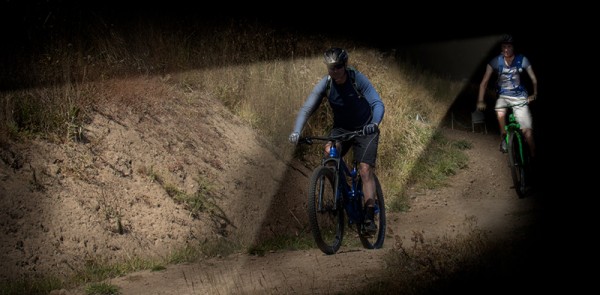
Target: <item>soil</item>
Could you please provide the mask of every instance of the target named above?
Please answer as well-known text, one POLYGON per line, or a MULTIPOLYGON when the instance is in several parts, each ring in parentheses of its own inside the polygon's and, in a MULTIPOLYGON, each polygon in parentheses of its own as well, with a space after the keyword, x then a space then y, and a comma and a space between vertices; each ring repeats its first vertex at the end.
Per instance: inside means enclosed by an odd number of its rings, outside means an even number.
MULTIPOLYGON (((47 140, 33 140, 5 143, 0 150, 0 236, 0 277, 4 280, 51 273, 66 277, 87 264, 113 262, 133 257, 164 257, 185 245, 196 245, 215 240, 238 241, 247 246, 260 239, 280 233, 301 233, 307 230, 304 198, 310 169, 286 156, 277 156, 265 140, 208 93, 178 86, 163 77, 104 82, 102 86, 112 90, 112 98, 89 115, 89 120, 74 140, 55 143, 47 140), (168 185, 188 194, 203 193, 206 202, 193 214, 167 190, 168 185)), ((491 241, 527 240, 536 231, 535 246, 544 234, 545 192, 538 190, 525 198, 518 198, 513 188, 505 154, 498 152, 498 135, 440 127, 443 134, 450 139, 470 141, 468 166, 449 179, 448 186, 433 190, 409 189, 410 209, 404 212, 388 212, 386 243, 382 249, 368 250, 351 244, 352 236, 345 237, 347 241, 335 255, 326 255, 317 249, 294 251, 283 250, 257 255, 238 253, 222 257, 206 257, 198 262, 168 265, 165 270, 136 272, 106 281, 119 287, 122 294, 311 294, 348 293, 361 289, 387 268, 386 255, 400 244, 408 245, 417 232, 426 239, 453 238, 473 230, 473 226, 485 232, 491 241)), ((69 290, 54 290, 52 294, 85 294, 85 285, 69 290)))

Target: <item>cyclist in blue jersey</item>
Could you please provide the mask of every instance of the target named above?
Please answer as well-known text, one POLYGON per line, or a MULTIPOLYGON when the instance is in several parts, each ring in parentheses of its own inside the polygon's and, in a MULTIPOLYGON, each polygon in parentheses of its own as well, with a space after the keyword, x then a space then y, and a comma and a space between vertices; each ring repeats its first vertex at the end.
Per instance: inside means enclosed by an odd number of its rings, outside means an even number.
MULTIPOLYGON (((345 155, 352 146, 355 159, 359 162, 359 172, 362 180, 367 214, 365 225, 368 232, 373 233, 377 232, 377 225, 373 222, 374 210, 375 183, 373 175, 377 155, 379 136, 379 127, 384 115, 384 105, 379 95, 367 77, 357 70, 348 66, 348 52, 341 48, 331 48, 324 53, 324 61, 328 70, 328 75, 324 76, 314 87, 297 115, 294 128, 289 137, 290 143, 297 144, 305 123, 321 104, 322 100, 326 96, 333 113, 333 127, 329 135, 336 135, 350 131, 363 130, 366 136, 357 136, 351 141, 345 143, 341 148, 341 156, 345 155)), ((332 141, 325 144, 325 151, 328 156, 332 141)))
POLYGON ((502 152, 506 152, 505 130, 504 128, 506 124, 505 117, 508 107, 512 105, 518 105, 512 109, 518 122, 519 123, 530 148, 531 156, 535 157, 535 147, 533 135, 532 117, 528 104, 537 98, 537 80, 528 58, 520 54, 515 54, 513 39, 512 35, 504 35, 501 44, 501 54, 495 57, 487 64, 485 73, 479 87, 479 92, 477 104, 477 109, 481 111, 485 110, 486 106, 484 97, 490 77, 495 72, 497 75, 497 98, 495 107, 501 133, 502 140, 500 148, 502 152), (529 96, 527 90, 521 82, 521 74, 524 69, 529 76, 532 83, 533 94, 529 96))

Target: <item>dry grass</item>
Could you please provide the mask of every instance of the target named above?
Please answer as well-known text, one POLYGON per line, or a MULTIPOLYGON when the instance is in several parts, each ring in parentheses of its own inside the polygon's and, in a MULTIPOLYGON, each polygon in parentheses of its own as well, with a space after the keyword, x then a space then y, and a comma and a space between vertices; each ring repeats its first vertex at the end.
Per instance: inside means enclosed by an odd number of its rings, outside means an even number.
MULTIPOLYGON (((125 28, 106 29, 90 26, 90 37, 77 40, 58 38, 33 54, 18 67, 27 73, 15 73, 15 89, 0 92, 0 143, 28 136, 41 137, 58 142, 81 141, 86 137, 82 130, 88 119, 88 114, 108 99, 124 99, 101 85, 113 79, 132 76, 157 77, 168 87, 179 87, 210 92, 221 100, 240 117, 269 139, 274 151, 286 160, 295 155, 315 164, 317 152, 300 150, 295 154, 292 146, 287 143, 287 136, 293 126, 295 115, 315 83, 327 73, 320 58, 323 51, 330 46, 342 46, 349 50, 351 64, 368 76, 383 98, 386 108, 379 153, 380 162, 377 173, 382 183, 388 204, 403 203, 403 192, 420 157, 432 139, 436 129, 463 85, 402 64, 396 60, 393 52, 384 52, 345 40, 328 40, 315 36, 308 38, 266 28, 259 24, 231 22, 217 30, 211 27, 199 27, 184 22, 177 27, 158 27, 143 23, 125 28)), ((327 108, 323 107, 312 117, 305 129, 306 134, 325 134, 331 115, 327 108)), ((116 220, 111 222, 120 232, 119 210, 105 203, 107 218, 116 220)))

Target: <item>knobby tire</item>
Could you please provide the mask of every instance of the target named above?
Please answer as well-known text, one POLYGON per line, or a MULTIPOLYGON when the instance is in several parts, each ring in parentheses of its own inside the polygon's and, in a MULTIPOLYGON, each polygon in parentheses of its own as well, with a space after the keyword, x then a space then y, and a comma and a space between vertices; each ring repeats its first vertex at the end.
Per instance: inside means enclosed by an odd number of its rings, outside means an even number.
POLYGON ((527 148, 522 134, 517 134, 517 132, 511 132, 509 138, 508 147, 509 163, 511 170, 511 174, 513 182, 514 188, 519 198, 524 198, 526 195, 526 182, 527 148))
MULTIPOLYGON (((374 175, 374 179, 376 184, 376 207, 378 210, 376 211, 374 220, 378 227, 376 235, 371 235, 364 233, 362 228, 363 224, 357 224, 358 229, 359 233, 359 238, 364 248, 371 249, 378 249, 383 247, 385 237, 386 227, 386 215, 384 198, 382 189, 379 181, 376 175, 374 175)), ((359 187, 362 187, 362 183, 359 183, 359 187)))
POLYGON ((330 255, 336 253, 339 249, 341 245, 344 232, 344 215, 342 203, 335 206, 335 197, 336 189, 335 185, 336 173, 332 168, 324 166, 316 168, 311 176, 309 189, 308 202, 308 215, 313 237, 320 250, 326 254, 330 255), (322 192, 322 199, 319 197, 322 192))

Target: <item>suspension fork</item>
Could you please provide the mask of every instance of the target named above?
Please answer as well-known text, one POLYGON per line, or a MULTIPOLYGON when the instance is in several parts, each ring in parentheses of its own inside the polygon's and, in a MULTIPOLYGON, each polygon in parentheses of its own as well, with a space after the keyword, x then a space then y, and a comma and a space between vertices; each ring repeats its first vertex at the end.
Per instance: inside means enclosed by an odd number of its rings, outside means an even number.
MULTIPOLYGON (((337 210, 338 205, 338 201, 340 198, 341 191, 339 186, 340 182, 340 158, 328 158, 323 160, 323 166, 329 167, 329 168, 334 170, 334 203, 333 210, 337 210), (332 167, 327 165, 333 163, 332 167)), ((320 182, 320 186, 318 200, 318 211, 322 211, 324 206, 323 201, 323 193, 325 189, 325 182, 324 180, 325 176, 321 176, 322 178, 320 182)))

